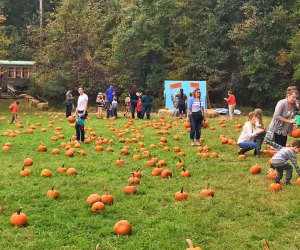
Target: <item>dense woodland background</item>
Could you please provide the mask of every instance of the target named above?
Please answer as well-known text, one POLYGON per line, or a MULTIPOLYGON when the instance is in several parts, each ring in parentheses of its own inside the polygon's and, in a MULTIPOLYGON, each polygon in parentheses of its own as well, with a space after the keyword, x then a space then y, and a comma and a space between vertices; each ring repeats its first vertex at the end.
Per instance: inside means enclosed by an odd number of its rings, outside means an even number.
POLYGON ((43 0, 44 15, 42 34, 39 25, 39 0, 0 0, 0 58, 15 60, 36 60, 37 66, 32 76, 31 91, 38 93, 53 102, 61 102, 68 87, 86 86, 88 94, 95 95, 100 90, 105 90, 110 83, 117 83, 120 96, 134 83, 141 89, 150 89, 157 102, 163 104, 163 83, 164 79, 207 80, 210 97, 213 103, 221 102, 228 89, 234 90, 240 105, 249 106, 272 107, 280 99, 284 97, 286 86, 299 84, 300 76, 300 0, 133 0, 43 0))

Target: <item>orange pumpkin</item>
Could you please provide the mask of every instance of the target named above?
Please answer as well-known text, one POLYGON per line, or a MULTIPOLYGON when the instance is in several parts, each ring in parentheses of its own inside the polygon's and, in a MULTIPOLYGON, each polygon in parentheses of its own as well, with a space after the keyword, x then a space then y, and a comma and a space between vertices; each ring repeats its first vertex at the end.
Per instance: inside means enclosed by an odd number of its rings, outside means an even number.
POLYGON ((124 165, 124 160, 123 160, 119 157, 118 161, 117 159, 115 163, 116 166, 120 166, 124 165))
POLYGON ((203 197, 208 197, 209 196, 213 197, 215 193, 212 189, 209 188, 209 184, 208 184, 206 189, 204 189, 200 191, 200 195, 203 197))
POLYGON ((190 177, 190 171, 187 171, 183 166, 182 170, 183 170, 180 174, 181 177, 190 177))
POLYGON ((89 203, 87 204, 91 206, 96 202, 101 202, 102 200, 100 195, 96 194, 91 194, 86 200, 86 202, 89 203))
POLYGON ((58 149, 54 148, 55 149, 52 149, 51 153, 54 154, 60 154, 60 151, 58 149))
POLYGON ((129 195, 134 194, 137 192, 137 188, 134 186, 125 186, 123 190, 125 194, 129 195))
POLYGON ((299 138, 300 136, 300 129, 293 129, 291 133, 291 136, 294 138, 299 138))
POLYGON ((64 164, 62 164, 62 166, 57 168, 56 172, 59 173, 65 173, 67 170, 68 169, 64 167, 64 164))
POLYGON ((114 233, 120 235, 130 235, 132 232, 132 227, 130 223, 126 220, 121 220, 117 222, 114 226, 114 233))
POLYGON ((132 177, 128 178, 128 183, 133 184, 140 184, 140 179, 138 177, 134 177, 132 172, 132 177))
POLYGON ((282 188, 281 184, 277 183, 273 183, 269 185, 269 190, 277 192, 281 190, 282 188))
POLYGON ((176 164, 177 167, 182 168, 185 166, 185 165, 180 158, 178 158, 178 162, 176 164))
POLYGON ((26 226, 28 222, 26 214, 25 214, 21 212, 21 208, 17 210, 16 213, 15 213, 11 216, 10 221, 13 226, 26 226))
POLYGON ((38 146, 37 151, 40 152, 46 152, 47 151, 47 147, 43 145, 39 145, 41 146, 38 146))
POLYGON ((184 191, 183 193, 183 187, 182 187, 180 192, 177 192, 175 195, 175 200, 180 201, 186 200, 187 199, 187 195, 184 191))
POLYGON ((71 175, 76 175, 77 174, 77 170, 74 168, 69 168, 66 172, 66 174, 71 175))
POLYGON ((268 179, 273 180, 274 180, 277 174, 277 172, 273 170, 274 171, 269 171, 268 175, 267 176, 268 179))
POLYGON ((101 201, 105 204, 112 204, 114 203, 114 199, 113 196, 107 193, 101 196, 101 201))
POLYGON ((52 172, 51 171, 47 169, 43 169, 41 172, 41 176, 46 177, 51 177, 52 176, 52 172))
POLYGON ((257 164, 253 165, 250 169, 250 172, 253 174, 259 174, 261 171, 261 167, 258 165, 257 164))
POLYGON ((69 116, 67 119, 70 123, 74 123, 76 120, 77 119, 73 116, 69 116))
POLYGON ((94 203, 93 203, 91 207, 91 211, 95 212, 99 211, 103 211, 105 208, 105 204, 102 202, 98 201, 94 203))
POLYGON ((298 178, 297 179, 295 182, 296 185, 300 185, 300 177, 298 178))
POLYGON ((47 196, 48 196, 55 199, 58 198, 59 194, 59 192, 58 191, 53 188, 55 187, 53 187, 47 192, 47 196))
POLYGON ((172 176, 173 174, 171 170, 167 169, 163 170, 161 173, 161 177, 165 179, 166 178, 172 178, 172 176))
POLYGON ((26 158, 23 163, 24 166, 31 166, 33 164, 33 160, 30 158, 26 158))
POLYGON ((31 171, 29 169, 25 169, 25 167, 23 166, 21 171, 20 174, 22 176, 27 176, 31 175, 31 171))

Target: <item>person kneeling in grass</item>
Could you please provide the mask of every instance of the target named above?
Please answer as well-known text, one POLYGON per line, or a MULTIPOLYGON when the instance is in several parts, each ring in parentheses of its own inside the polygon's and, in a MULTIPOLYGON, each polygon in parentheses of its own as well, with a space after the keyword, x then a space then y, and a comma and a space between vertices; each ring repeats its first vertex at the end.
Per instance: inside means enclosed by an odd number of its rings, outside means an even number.
POLYGON ((255 141, 255 140, 260 134, 264 132, 264 129, 260 128, 256 128, 256 117, 254 112, 250 112, 248 115, 248 119, 245 123, 242 131, 240 136, 239 137, 237 142, 239 147, 241 148, 239 152, 238 153, 239 155, 244 154, 248 151, 252 150, 257 148, 257 144, 255 141))
POLYGON ((288 162, 288 160, 290 160, 295 168, 298 175, 300 178, 300 171, 299 167, 297 163, 297 155, 300 151, 300 140, 294 140, 291 147, 284 147, 278 144, 267 139, 267 143, 274 147, 277 151, 273 157, 272 158, 272 162, 271 169, 276 169, 277 173, 275 180, 276 183, 279 183, 283 176, 283 172, 285 169, 286 173, 286 178, 285 183, 286 185, 290 185, 291 183, 293 168, 288 162))

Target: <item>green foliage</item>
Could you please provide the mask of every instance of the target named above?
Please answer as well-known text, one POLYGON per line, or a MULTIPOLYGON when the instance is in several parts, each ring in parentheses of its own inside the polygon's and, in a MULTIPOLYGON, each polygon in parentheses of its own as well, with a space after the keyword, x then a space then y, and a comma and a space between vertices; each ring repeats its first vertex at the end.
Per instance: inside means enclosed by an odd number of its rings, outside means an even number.
POLYGON ((3 25, 4 20, 5 22, 5 17, 2 15, 0 15, 0 57, 5 57, 7 54, 7 48, 10 43, 10 41, 6 36, 4 30, 5 32, 5 27, 3 25))
MULTIPOLYGON (((14 59, 29 59, 37 61, 37 77, 42 77, 43 73, 51 75, 51 71, 65 73, 69 78, 68 86, 86 85, 88 92, 104 91, 110 83, 114 83, 120 95, 135 83, 139 89, 149 89, 159 100, 163 100, 163 83, 165 79, 185 79, 207 80, 211 102, 222 102, 222 97, 228 89, 234 90, 239 105, 271 107, 282 97, 286 87, 299 81, 299 53, 298 49, 299 19, 299 0, 276 1, 228 0, 223 1, 195 0, 124 0, 98 1, 92 0, 82 1, 76 0, 44 1, 45 17, 42 35, 39 27, 38 0, 22 1, 18 5, 15 1, 0 0, 0 4, 4 14, 8 17, 5 23, 8 36, 12 42, 8 52, 8 57, 14 59)), ((59 81, 52 79, 50 84, 59 85, 59 81)))

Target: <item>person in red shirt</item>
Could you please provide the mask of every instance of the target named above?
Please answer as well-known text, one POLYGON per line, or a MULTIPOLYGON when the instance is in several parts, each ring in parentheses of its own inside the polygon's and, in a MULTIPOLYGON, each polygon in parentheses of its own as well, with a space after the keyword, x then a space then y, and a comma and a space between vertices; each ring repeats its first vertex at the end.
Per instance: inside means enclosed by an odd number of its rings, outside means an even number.
POLYGON ((141 118, 142 104, 140 96, 137 102, 137 117, 140 119, 141 118))
POLYGON ((230 120, 233 121, 234 119, 234 109, 236 105, 236 99, 232 92, 233 91, 228 91, 228 98, 224 98, 225 101, 227 102, 229 111, 230 120))
POLYGON ((18 122, 18 109, 19 101, 16 101, 16 102, 10 105, 9 108, 11 109, 12 113, 12 117, 11 124, 14 122, 18 122))

